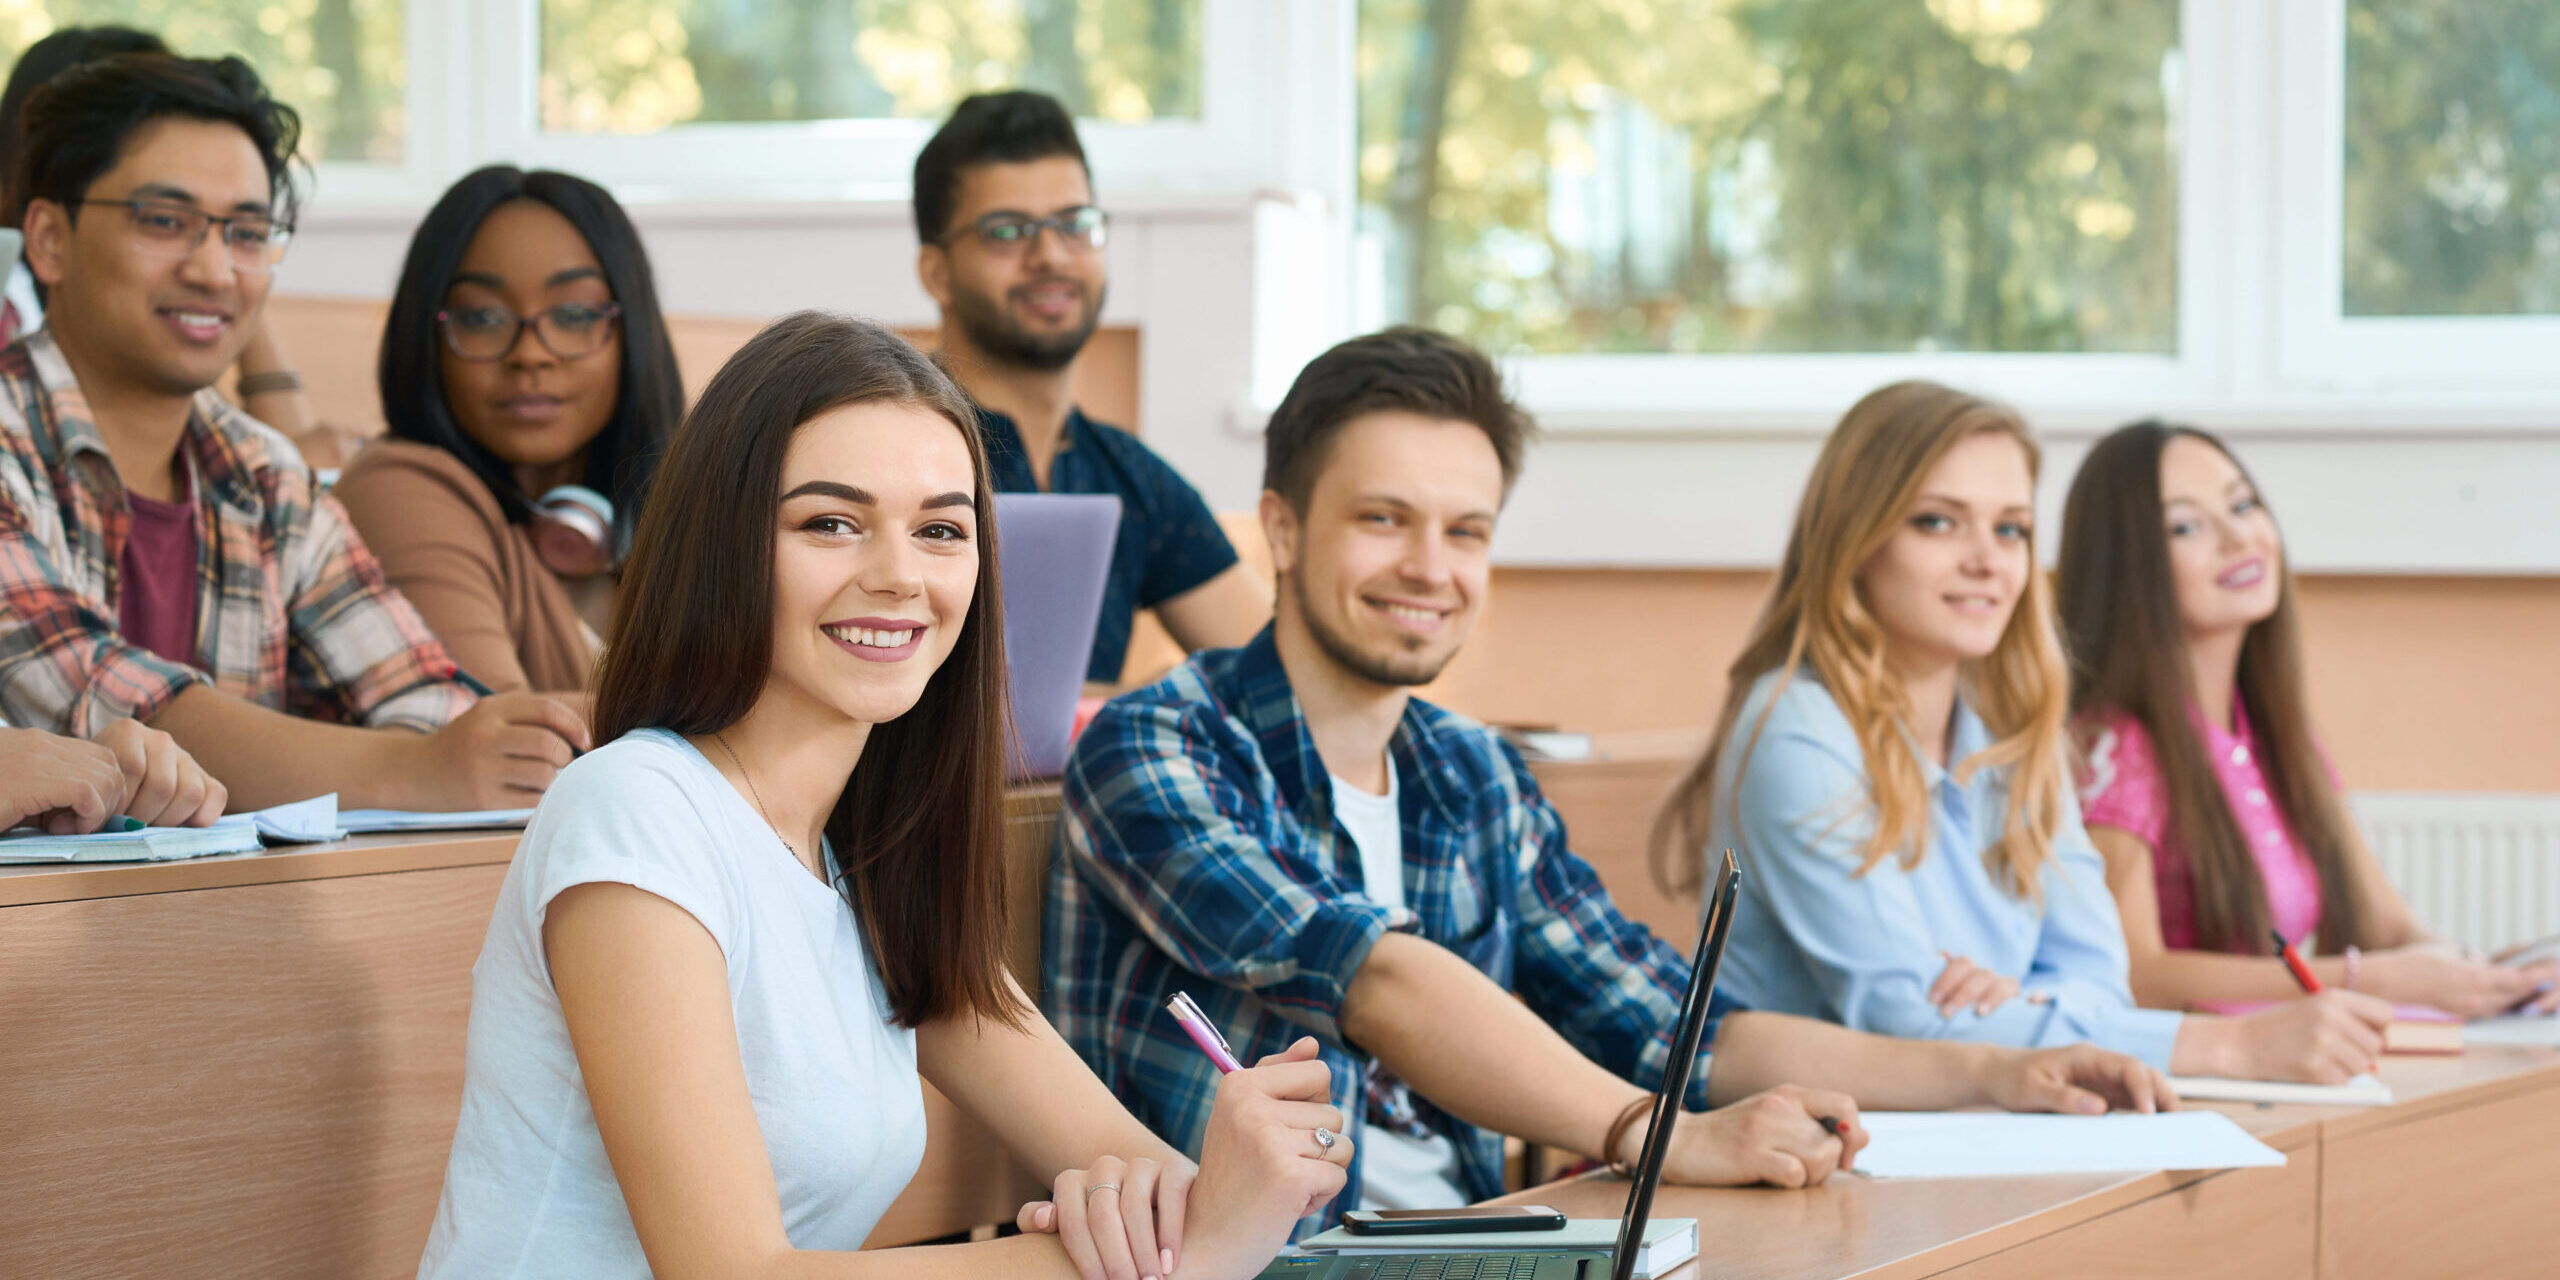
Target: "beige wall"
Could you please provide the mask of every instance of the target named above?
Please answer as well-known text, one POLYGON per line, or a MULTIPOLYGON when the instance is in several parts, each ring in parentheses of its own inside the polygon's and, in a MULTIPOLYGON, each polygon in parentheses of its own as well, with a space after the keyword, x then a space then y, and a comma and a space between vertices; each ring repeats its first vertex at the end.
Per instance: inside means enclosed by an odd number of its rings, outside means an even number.
MULTIPOLYGON (((2315 715, 2339 769, 2356 790, 2560 792, 2560 578, 2392 577, 2321 576, 2302 581, 2315 715)), ((1596 730, 1661 728, 1712 723, 1723 693, 1723 673, 1760 606, 1769 575, 1759 572, 1546 569, 1498 570, 1491 608, 1469 645, 1428 695, 1474 716, 1596 730)))

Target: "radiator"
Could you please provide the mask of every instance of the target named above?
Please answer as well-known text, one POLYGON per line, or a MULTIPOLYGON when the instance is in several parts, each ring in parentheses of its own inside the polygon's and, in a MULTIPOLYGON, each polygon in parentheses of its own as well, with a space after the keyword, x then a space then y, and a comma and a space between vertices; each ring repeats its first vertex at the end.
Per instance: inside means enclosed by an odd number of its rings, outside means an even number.
POLYGON ((2560 934, 2560 795, 2520 795, 2376 792, 2352 794, 2349 802, 2392 884, 2403 894, 2422 923, 2438 935, 2491 950, 2560 934))

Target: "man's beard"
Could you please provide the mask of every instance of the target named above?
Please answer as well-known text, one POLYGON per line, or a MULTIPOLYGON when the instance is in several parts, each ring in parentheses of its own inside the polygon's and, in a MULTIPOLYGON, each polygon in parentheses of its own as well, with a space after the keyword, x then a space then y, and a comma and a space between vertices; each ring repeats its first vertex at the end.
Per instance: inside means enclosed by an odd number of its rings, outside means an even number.
POLYGON ((1435 661, 1430 656, 1403 654, 1382 657, 1361 651, 1348 637, 1330 629, 1328 624, 1310 605, 1303 578, 1292 573, 1290 579, 1302 620, 1321 651, 1337 664, 1361 678, 1377 685, 1396 687, 1417 687, 1433 682, 1455 655, 1455 648, 1435 661))
POLYGON ((1069 332, 1047 337, 1027 332, 993 299, 964 287, 953 289, 955 314, 962 331, 979 351, 999 362, 1042 371, 1054 371, 1070 364, 1096 329, 1103 298, 1100 290, 1095 293, 1080 324, 1069 332))

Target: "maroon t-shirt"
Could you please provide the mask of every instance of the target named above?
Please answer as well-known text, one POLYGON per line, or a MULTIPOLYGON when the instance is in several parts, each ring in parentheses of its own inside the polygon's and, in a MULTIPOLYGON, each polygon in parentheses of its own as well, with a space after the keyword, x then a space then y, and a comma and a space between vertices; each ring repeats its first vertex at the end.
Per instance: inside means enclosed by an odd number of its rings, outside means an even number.
POLYGON ((162 502, 127 493, 132 515, 131 530, 120 559, 119 628, 124 639, 172 662, 196 667, 197 591, 197 535, 194 504, 162 502))

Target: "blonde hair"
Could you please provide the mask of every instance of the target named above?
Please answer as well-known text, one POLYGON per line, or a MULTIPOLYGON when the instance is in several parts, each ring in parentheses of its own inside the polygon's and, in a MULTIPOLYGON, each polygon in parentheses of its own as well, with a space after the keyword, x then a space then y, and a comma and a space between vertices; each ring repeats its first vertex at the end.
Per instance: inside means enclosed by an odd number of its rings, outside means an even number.
MULTIPOLYGON (((1874 822, 1857 874, 1864 875, 1890 855, 1913 868, 1926 852, 1928 795, 1920 762, 1911 746, 1909 694, 1887 663, 1887 637, 1857 590, 1856 575, 1906 519, 1930 470, 1959 442, 1985 432, 2007 435, 2023 448, 2032 479, 2041 455, 2023 420, 2009 407, 1931 383, 1910 380, 1875 390, 1850 409, 1828 438, 1805 487, 1775 588, 1729 675, 1727 695, 1708 749, 1673 792, 1650 831, 1656 879, 1674 892, 1695 892, 1716 806, 1735 801, 1715 794, 1720 761, 1755 682, 1773 670, 1780 675, 1733 772, 1737 783, 1786 685, 1807 665, 1849 720, 1861 749, 1874 822)), ((1953 768, 1960 780, 1983 768, 2010 769, 2009 804, 2001 838, 1983 857, 1994 874, 2022 896, 2040 897, 2038 878, 2066 812, 2068 776, 2064 748, 2069 686, 2045 577, 2034 565, 2030 538, 2030 568, 2021 598, 1994 651, 1963 666, 1959 687, 1996 740, 1953 768)))

